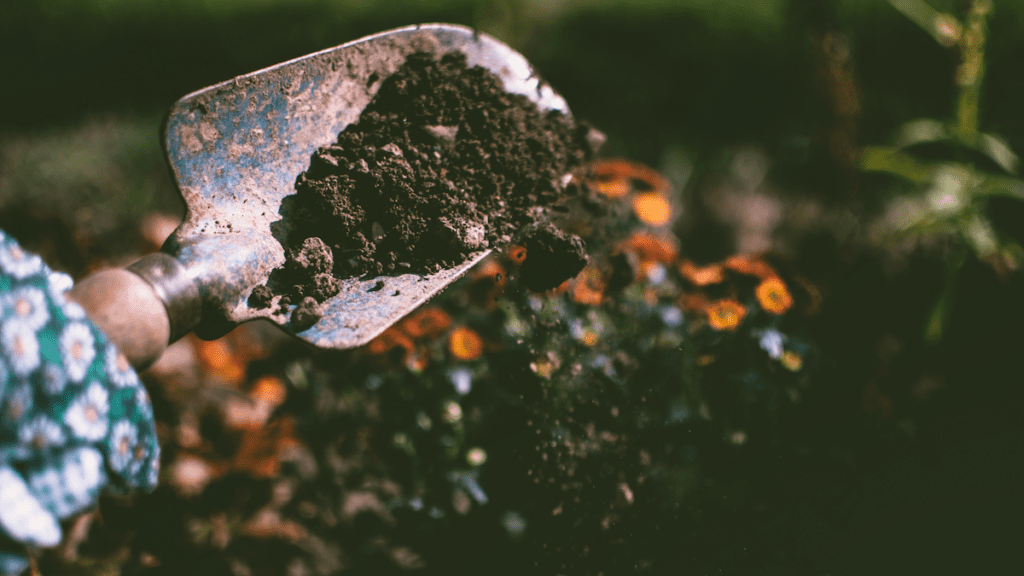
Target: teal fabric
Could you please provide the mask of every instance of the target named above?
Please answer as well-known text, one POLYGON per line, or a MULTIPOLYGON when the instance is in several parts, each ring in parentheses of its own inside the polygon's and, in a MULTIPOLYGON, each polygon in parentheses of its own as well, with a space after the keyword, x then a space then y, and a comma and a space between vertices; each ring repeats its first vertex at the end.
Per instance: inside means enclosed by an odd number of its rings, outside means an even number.
POLYGON ((152 490, 156 485, 159 469, 159 452, 151 403, 146 391, 126 359, 87 318, 82 308, 64 296, 73 283, 69 276, 49 270, 37 255, 23 251, 16 241, 0 232, 0 573, 17 574, 27 569, 26 547, 52 547, 61 541, 60 521, 93 507, 102 491, 152 490))

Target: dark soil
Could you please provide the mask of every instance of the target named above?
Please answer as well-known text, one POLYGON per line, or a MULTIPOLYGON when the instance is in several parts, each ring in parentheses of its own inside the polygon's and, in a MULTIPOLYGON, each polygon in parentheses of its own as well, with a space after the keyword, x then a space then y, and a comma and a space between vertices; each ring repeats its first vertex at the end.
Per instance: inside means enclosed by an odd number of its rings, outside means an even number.
POLYGON ((588 259, 583 241, 579 237, 567 233, 548 223, 546 223, 529 231, 524 237, 526 256, 519 271, 519 280, 528 290, 538 292, 549 290, 557 287, 562 283, 575 276, 586 266, 588 259))
POLYGON ((321 305, 312 297, 306 296, 292 312, 290 319, 294 328, 299 331, 304 330, 311 327, 323 317, 321 305))
MULTIPOLYGON (((592 156, 604 137, 598 132, 557 111, 542 112, 525 96, 506 93, 500 78, 482 67, 468 68, 463 54, 455 52, 436 61, 426 54, 413 54, 395 74, 386 79, 357 122, 347 127, 332 145, 319 149, 312 157, 310 168, 298 177, 295 196, 285 200, 295 226, 287 242, 288 262, 272 276, 270 285, 292 303, 310 295, 319 302, 336 294, 340 288, 337 279, 407 273, 430 273, 459 264, 471 254, 508 241, 516 231, 545 217, 545 208, 563 198, 569 174, 592 156)), ((262 291, 249 305, 265 308, 269 303, 262 291)))

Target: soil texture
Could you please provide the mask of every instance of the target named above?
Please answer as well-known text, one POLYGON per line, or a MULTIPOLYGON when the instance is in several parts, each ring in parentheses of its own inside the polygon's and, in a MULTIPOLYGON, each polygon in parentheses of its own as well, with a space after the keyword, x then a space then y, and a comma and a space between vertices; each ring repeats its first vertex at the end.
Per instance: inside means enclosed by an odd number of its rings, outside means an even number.
MULTIPOLYGON (((465 56, 455 51, 436 61, 426 54, 413 54, 394 75, 384 80, 378 92, 357 121, 340 133, 337 142, 314 152, 309 169, 298 177, 295 194, 284 201, 295 225, 286 245, 287 263, 272 275, 270 285, 285 297, 281 303, 296 303, 309 296, 320 302, 340 291, 339 279, 408 273, 430 273, 462 263, 470 254, 507 242, 517 230, 545 219, 547 207, 562 199, 571 173, 594 155, 604 135, 558 111, 543 112, 525 96, 507 93, 499 77, 481 67, 467 67, 465 56)), ((250 298, 251 307, 268 307, 265 289, 250 298)))

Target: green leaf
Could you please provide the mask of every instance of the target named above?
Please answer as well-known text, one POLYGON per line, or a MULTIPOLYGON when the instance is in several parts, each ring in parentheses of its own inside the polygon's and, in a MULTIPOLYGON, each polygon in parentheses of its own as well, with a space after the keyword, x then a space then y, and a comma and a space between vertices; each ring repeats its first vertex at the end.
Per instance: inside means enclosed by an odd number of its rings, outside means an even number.
POLYGON ((956 18, 949 14, 937 11, 922 0, 889 0, 890 4, 931 35, 942 45, 948 47, 953 46, 959 40, 964 26, 956 18))
POLYGON ((932 176, 932 168, 928 165, 917 160, 893 147, 869 146, 862 149, 860 160, 861 168, 866 171, 883 172, 902 177, 920 184, 928 183, 932 176))
POLYGON ((988 134, 980 134, 977 146, 978 151, 983 153, 994 161, 1001 167, 1010 173, 1016 174, 1019 163, 1019 157, 1013 152, 1005 141, 998 137, 988 134))
POLYGON ((948 141, 953 138, 951 131, 946 123, 935 119, 926 118, 906 122, 899 127, 893 140, 895 147, 900 149, 924 143, 948 141))

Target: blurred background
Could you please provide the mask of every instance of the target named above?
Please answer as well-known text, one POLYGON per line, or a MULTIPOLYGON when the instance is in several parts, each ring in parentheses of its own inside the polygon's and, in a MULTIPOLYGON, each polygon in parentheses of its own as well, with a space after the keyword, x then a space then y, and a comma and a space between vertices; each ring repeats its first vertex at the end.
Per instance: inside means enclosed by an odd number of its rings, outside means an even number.
MULTIPOLYGON (((119 215, 137 216, 153 209, 177 211, 175 192, 168 188, 156 134, 163 112, 179 97, 210 84, 388 28, 431 21, 460 23, 493 34, 523 53, 570 102, 575 115, 599 126, 610 136, 605 155, 627 157, 663 170, 679 184, 694 168, 722 160, 722 150, 749 145, 771 156, 774 169, 789 171, 794 188, 845 200, 844 183, 834 182, 813 161, 827 150, 818 145, 847 120, 850 143, 885 143, 901 123, 920 117, 949 117, 956 90, 951 80, 957 56, 885 1, 803 0, 650 0, 630 2, 612 0, 406 1, 391 3, 357 0, 205 1, 31 0, 7 8, 0 29, 6 87, 0 95, 0 199, 6 206, 29 198, 60 198, 65 216, 105 231, 119 215)), ((981 122, 1018 148, 1024 121, 1015 104, 1024 94, 1024 81, 1015 70, 1023 49, 1016 39, 1022 26, 1020 2, 999 2, 988 44, 981 122)), ((958 4, 952 0, 935 0, 935 8, 948 12, 958 4)))
MULTIPOLYGON (((50 573, 334 573, 383 573, 438 569, 477 574, 536 569, 543 573, 821 574, 1011 573, 1024 529, 1022 307, 1021 259, 1024 222, 1016 152, 1024 150, 1024 3, 1017 1, 890 0, 26 0, 4 7, 0 23, 0 227, 76 278, 104 266, 123 265, 160 246, 185 212, 164 161, 158 134, 163 114, 177 98, 208 85, 392 27, 427 22, 457 22, 494 35, 522 53, 567 100, 574 114, 608 134, 603 155, 652 167, 668 181, 675 219, 667 226, 688 261, 703 267, 737 254, 762 254, 812 285, 823 301, 819 312, 801 325, 809 371, 789 409, 748 402, 730 416, 728 402, 684 437, 665 432, 677 475, 661 471, 665 486, 645 492, 623 478, 613 458, 600 476, 620 517, 635 500, 650 506, 614 537, 606 526, 552 553, 543 538, 508 526, 534 519, 495 511, 478 526, 506 526, 478 536, 494 557, 467 553, 464 563, 438 560, 476 545, 473 522, 417 541, 423 518, 350 526, 343 535, 359 546, 323 540, 318 549, 278 523, 272 531, 250 519, 261 498, 272 500, 277 467, 198 463, 199 436, 214 435, 186 391, 208 386, 265 394, 269 375, 302 400, 295 415, 315 404, 312 381, 354 405, 352 386, 375 399, 379 384, 329 383, 349 357, 312 352, 265 326, 247 327, 214 344, 189 339, 148 376, 164 429, 166 489, 141 502, 112 501, 61 550, 43 561, 50 573), (298 543, 311 565, 254 562, 261 537, 298 543), (189 557, 176 563, 154 552, 161 528, 143 518, 182 524, 170 553, 189 557), (232 544, 235 514, 247 520, 249 544, 232 544), (622 561, 584 559, 605 544, 622 554, 622 561), (362 528, 406 543, 386 546, 359 534, 362 528), (243 497, 216 483, 227 477, 252 489, 243 497), (343 560, 332 564, 322 546, 344 548, 343 560), (652 512, 669 500, 671 512, 652 512)), ((637 461, 648 467, 662 432, 649 432, 637 461)), ((229 416, 230 395, 202 399, 229 416)), ((546 532, 553 548, 570 524, 546 532)), ((377 496, 402 492, 374 485, 377 496)))

